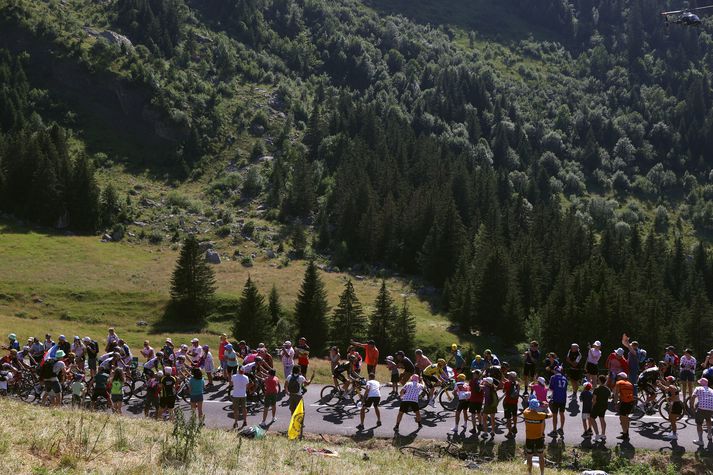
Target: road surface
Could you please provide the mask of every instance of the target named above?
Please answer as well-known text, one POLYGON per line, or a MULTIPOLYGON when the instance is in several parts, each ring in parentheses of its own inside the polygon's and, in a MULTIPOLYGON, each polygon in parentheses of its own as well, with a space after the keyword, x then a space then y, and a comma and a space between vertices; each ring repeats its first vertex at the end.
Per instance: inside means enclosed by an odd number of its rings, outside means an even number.
MULTIPOLYGON (((310 385, 305 396, 305 432, 346 436, 359 440, 375 437, 382 438, 395 438, 398 445, 405 445, 417 439, 444 440, 452 435, 450 431, 454 424, 454 412, 443 410, 437 402, 435 408, 428 407, 422 411, 422 427, 419 431, 412 415, 404 415, 398 436, 393 430, 398 412, 398 400, 386 398, 390 388, 382 388, 382 401, 380 406, 382 425, 378 428, 373 410, 367 412, 363 432, 356 429, 359 422, 359 409, 353 406, 345 407, 331 407, 320 403, 319 395, 323 385, 310 385)), ((662 435, 669 430, 669 423, 658 415, 646 416, 638 421, 632 421, 630 431, 630 444, 623 444, 616 437, 620 432, 619 418, 613 412, 606 415, 607 429, 606 448, 632 452, 639 448, 671 453, 678 455, 687 451, 694 452, 699 448, 692 442, 697 438, 695 422, 684 417, 678 424, 679 438, 677 442, 665 440, 662 435)), ((227 395, 227 385, 208 389, 205 396, 204 409, 206 427, 230 429, 233 425, 232 407, 227 395)), ((591 447, 589 440, 581 437, 583 430, 578 402, 571 400, 566 415, 564 443, 569 446, 591 447)), ((481 449, 494 451, 494 455, 499 455, 502 450, 514 450, 515 444, 505 438, 506 430, 503 425, 497 429, 494 441, 485 441, 465 431, 458 432, 456 438, 466 444, 477 444, 481 449)), ((280 396, 277 408, 277 422, 269 426, 270 431, 284 432, 288 428, 290 416, 286 397, 280 396)), ((248 425, 258 425, 262 420, 262 406, 248 411, 248 425)), ((126 411, 129 415, 142 416, 142 402, 133 397, 126 411)), ((524 444, 524 425, 520 418, 518 435, 516 439, 517 445, 524 444)), ((713 444, 706 442, 706 450, 713 454, 713 444)), ((547 438, 551 448, 557 445, 552 438, 547 438)), ((188 412, 188 405, 182 402, 179 406, 188 412)), ((550 431, 552 422, 548 420, 546 433, 550 431)), ((503 418, 501 411, 496 418, 503 418)))

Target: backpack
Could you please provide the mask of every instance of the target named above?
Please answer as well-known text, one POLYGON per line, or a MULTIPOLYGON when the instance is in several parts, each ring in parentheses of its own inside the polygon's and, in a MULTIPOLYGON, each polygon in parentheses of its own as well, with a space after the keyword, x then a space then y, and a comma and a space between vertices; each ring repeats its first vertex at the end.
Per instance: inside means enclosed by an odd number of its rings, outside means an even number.
POLYGON ((45 380, 53 378, 55 376, 53 370, 54 365, 56 361, 53 359, 47 359, 40 369, 39 375, 41 379, 45 380))
POLYGON ((287 388, 289 393, 292 394, 299 394, 301 387, 298 376, 291 375, 287 383, 287 388))
POLYGON ((87 346, 87 351, 88 355, 91 359, 95 359, 99 351, 98 342, 91 340, 87 346))

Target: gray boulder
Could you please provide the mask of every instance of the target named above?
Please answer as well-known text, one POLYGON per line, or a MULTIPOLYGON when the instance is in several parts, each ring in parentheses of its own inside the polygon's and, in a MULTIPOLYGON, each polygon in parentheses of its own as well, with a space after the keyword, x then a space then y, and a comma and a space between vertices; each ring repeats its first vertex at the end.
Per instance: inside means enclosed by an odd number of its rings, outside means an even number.
POLYGON ((221 259, 219 254, 215 251, 211 249, 206 250, 205 258, 206 256, 206 261, 212 264, 219 264, 221 263, 221 259))

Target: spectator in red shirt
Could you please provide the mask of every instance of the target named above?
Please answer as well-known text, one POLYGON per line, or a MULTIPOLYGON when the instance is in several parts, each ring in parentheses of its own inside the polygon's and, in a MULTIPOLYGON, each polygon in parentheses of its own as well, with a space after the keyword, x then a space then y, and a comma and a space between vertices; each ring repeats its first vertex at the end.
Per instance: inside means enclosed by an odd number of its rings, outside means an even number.
POLYGON ((295 347, 295 353, 297 357, 298 365, 300 366, 302 375, 306 375, 308 370, 309 362, 309 354, 310 348, 307 344, 306 337, 302 337, 298 339, 298 343, 295 347))
POLYGON ((277 396, 280 391, 280 384, 279 380, 276 376, 276 369, 269 369, 268 375, 264 381, 264 395, 265 399, 264 408, 263 419, 260 425, 264 428, 270 427, 266 422, 269 409, 272 411, 272 417, 271 424, 277 421, 276 414, 276 408, 277 396))
POLYGON ((518 406, 520 400, 519 391, 519 385, 517 382, 517 373, 513 371, 507 373, 507 379, 504 383, 504 393, 503 406, 505 418, 507 422, 508 434, 507 432, 506 438, 510 439, 515 437, 517 433, 517 428, 518 406))

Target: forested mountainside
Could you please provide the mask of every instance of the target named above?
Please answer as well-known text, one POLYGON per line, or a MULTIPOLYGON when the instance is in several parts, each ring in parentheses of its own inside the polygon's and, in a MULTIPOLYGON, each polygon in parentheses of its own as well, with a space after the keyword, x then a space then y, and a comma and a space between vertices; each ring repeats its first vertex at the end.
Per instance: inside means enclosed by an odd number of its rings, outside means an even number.
POLYGON ((299 224, 311 228, 311 249, 341 266, 364 263, 420 275, 442 290, 441 304, 463 331, 483 329, 511 342, 537 337, 547 345, 599 335, 607 345, 615 343, 623 331, 639 335, 643 345, 689 344, 699 353, 713 344, 713 264, 706 238, 713 227, 711 20, 698 29, 664 25, 658 11, 685 6, 679 2, 631 0, 446 1, 324 0, 0 0, 0 47, 4 48, 0 96, 0 208, 48 225, 65 216, 70 227, 92 231, 129 218, 113 190, 102 200, 95 185, 78 196, 77 173, 119 161, 168 171, 172 180, 204 183, 201 198, 215 208, 234 208, 236 196, 264 203, 275 226, 299 224), (225 176, 225 165, 252 163, 267 156, 270 164, 249 176, 225 176), (91 225, 71 211, 79 196, 91 200, 91 225), (66 128, 75 146, 71 154, 63 144, 66 128))

